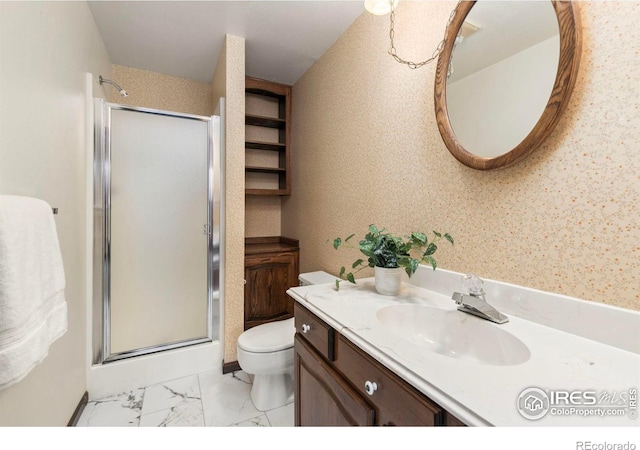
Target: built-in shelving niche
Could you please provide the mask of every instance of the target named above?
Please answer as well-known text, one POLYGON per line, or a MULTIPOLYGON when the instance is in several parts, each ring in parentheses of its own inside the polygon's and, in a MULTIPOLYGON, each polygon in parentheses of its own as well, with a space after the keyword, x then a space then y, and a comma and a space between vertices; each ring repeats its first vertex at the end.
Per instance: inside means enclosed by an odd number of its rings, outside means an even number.
POLYGON ((291 87, 285 85, 247 77, 245 84, 246 113, 245 118, 245 177, 246 183, 244 192, 248 195, 290 195, 291 191, 290 156, 290 137, 291 87))

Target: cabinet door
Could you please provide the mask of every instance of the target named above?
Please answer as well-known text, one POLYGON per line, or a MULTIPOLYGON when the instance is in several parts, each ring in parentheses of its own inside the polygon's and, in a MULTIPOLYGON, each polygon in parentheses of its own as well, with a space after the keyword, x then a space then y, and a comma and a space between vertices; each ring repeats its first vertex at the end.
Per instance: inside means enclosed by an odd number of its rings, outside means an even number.
POLYGON ((297 285, 297 259, 295 253, 282 253, 271 255, 257 255, 245 258, 245 303, 244 307, 245 323, 245 329, 264 323, 293 317, 293 299, 286 294, 286 290, 297 285))
POLYGON ((295 380, 296 384, 295 401, 295 426, 365 426, 374 425, 375 413, 372 407, 321 357, 302 339, 296 334, 295 341, 295 380))

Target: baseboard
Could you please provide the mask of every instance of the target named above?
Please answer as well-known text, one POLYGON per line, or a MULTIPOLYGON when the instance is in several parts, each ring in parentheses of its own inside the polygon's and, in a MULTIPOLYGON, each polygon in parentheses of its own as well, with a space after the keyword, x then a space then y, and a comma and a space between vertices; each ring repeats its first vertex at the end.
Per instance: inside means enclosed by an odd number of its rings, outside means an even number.
POLYGON ((88 392, 85 392, 77 406, 71 418, 68 423, 67 427, 75 427, 77 424, 84 409, 88 402, 88 392))
POLYGON ((223 363, 222 371, 223 373, 224 374, 241 370, 241 368, 238 362, 236 361, 235 361, 227 363, 223 363))

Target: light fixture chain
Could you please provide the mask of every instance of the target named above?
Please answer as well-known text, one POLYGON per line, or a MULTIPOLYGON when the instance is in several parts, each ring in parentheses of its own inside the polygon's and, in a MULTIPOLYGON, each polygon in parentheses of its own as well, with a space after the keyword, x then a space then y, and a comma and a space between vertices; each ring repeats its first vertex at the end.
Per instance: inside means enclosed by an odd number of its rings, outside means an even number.
MULTIPOLYGON (((390 30, 389 34, 391 43, 389 54, 398 62, 407 66, 412 69, 416 69, 432 62, 438 57, 444 48, 445 44, 445 38, 440 42, 429 59, 418 63, 411 61, 405 60, 398 56, 394 41, 395 29, 395 14, 394 1, 390 0, 391 9, 390 14, 390 30)), ((446 37, 446 31, 452 22, 455 15, 462 0, 459 0, 454 9, 451 13, 446 27, 445 34, 446 37)))

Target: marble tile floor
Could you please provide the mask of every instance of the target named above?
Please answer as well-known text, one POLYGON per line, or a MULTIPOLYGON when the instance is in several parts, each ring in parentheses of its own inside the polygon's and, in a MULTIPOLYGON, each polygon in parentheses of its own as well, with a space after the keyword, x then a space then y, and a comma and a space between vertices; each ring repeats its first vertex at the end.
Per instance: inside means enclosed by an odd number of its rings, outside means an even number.
POLYGON ((257 411, 250 398, 251 380, 245 372, 239 371, 223 375, 211 372, 194 375, 88 402, 77 424, 78 427, 96 427, 101 426, 124 427, 228 427, 285 427, 294 425, 294 403, 266 412, 257 411))

